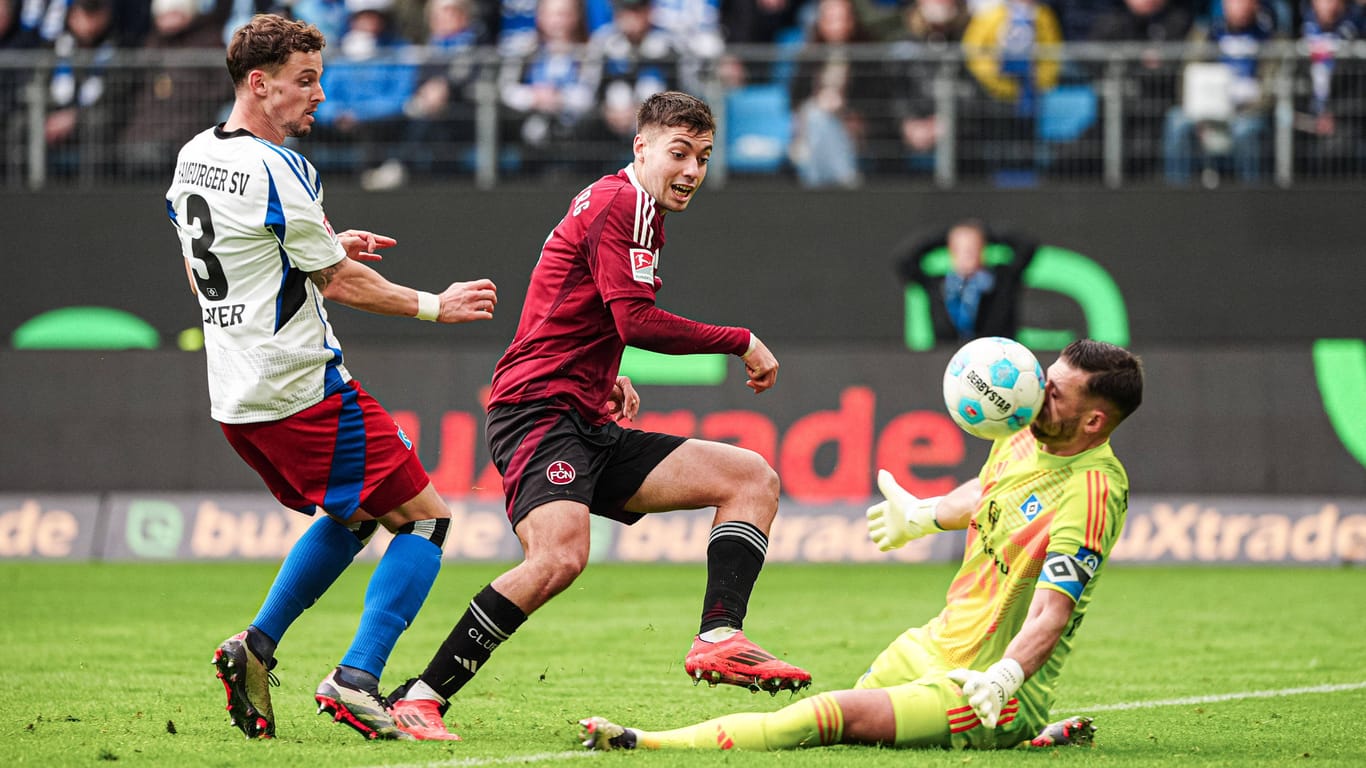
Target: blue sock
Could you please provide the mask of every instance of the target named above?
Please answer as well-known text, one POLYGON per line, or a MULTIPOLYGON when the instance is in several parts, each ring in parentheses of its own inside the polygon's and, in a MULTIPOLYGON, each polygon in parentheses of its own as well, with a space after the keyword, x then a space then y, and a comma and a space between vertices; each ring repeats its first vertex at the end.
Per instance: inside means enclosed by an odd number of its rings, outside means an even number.
POLYGON ((340 664, 368 672, 376 677, 380 677, 390 653, 402 632, 408 627, 416 616, 439 572, 442 552, 441 547, 420 535, 400 533, 395 535, 370 580, 365 599, 365 605, 356 636, 340 664))
POLYGON ((356 533, 331 517, 323 517, 308 528, 287 555, 252 625, 277 643, 291 624, 309 607, 314 604, 348 566, 364 545, 356 533))

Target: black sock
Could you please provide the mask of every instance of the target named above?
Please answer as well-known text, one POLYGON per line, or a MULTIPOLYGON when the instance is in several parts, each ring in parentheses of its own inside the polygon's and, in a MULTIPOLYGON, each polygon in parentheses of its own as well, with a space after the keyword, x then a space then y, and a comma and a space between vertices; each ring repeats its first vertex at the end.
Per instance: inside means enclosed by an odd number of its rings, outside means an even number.
POLYGON ((246 646, 269 668, 274 667, 274 655, 277 645, 276 640, 268 636, 254 625, 250 625, 247 630, 246 646))
POLYGON ((454 627, 423 673, 420 679, 447 700, 465 685, 489 659, 493 651, 524 623, 527 617, 523 611, 489 585, 474 597, 468 609, 454 627))
POLYGON ((728 521, 715 526, 711 531, 707 552, 708 575, 699 633, 726 626, 741 628, 747 611, 748 600, 764 562, 768 540, 762 531, 750 523, 739 521, 728 521))
POLYGON ((378 679, 371 673, 357 668, 343 665, 337 667, 337 677, 343 682, 354 687, 372 691, 378 689, 378 679))

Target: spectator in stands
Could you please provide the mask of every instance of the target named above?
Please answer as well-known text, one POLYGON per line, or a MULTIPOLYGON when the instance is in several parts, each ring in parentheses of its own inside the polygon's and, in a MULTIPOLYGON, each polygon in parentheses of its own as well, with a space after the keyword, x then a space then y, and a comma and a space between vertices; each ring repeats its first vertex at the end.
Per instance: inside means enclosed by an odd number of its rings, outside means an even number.
POLYGON ((360 169, 362 182, 368 186, 370 174, 385 162, 403 134, 405 122, 404 108, 416 89, 418 67, 409 43, 396 33, 393 17, 393 0, 346 0, 349 16, 346 29, 339 40, 336 53, 326 60, 321 80, 326 99, 317 109, 314 131, 318 143, 330 145, 330 153, 315 149, 314 160, 321 168, 333 163, 341 169, 360 169))
POLYGON ((537 14, 538 0, 498 0, 492 4, 498 8, 497 43, 498 52, 503 56, 513 56, 524 55, 526 51, 534 47, 537 41, 537 14))
POLYGON ((587 37, 581 0, 540 0, 537 7, 537 36, 530 46, 504 61, 499 77, 501 103, 508 111, 531 168, 540 171, 562 170, 574 171, 577 158, 570 143, 594 108, 600 72, 585 59, 587 37))
MULTIPOLYGON (((1261 162, 1269 112, 1273 104, 1271 81, 1274 74, 1274 61, 1261 59, 1259 53, 1263 45, 1275 37, 1275 23, 1270 13, 1259 6, 1258 0, 1222 0, 1222 13, 1211 21, 1197 24, 1190 39, 1198 45, 1212 44, 1217 51, 1217 72, 1229 76, 1227 86, 1185 92, 1182 105, 1174 106, 1167 113, 1163 139, 1165 178, 1169 184, 1183 185, 1189 183, 1197 156, 1203 156, 1208 162, 1214 158, 1230 157, 1236 177, 1244 183, 1256 183, 1261 177, 1261 162), (1208 117, 1227 111, 1228 117, 1208 117), (1195 103, 1195 99, 1209 100, 1206 104, 1195 103), (1193 116, 1185 105, 1196 109, 1193 116)), ((1211 71, 1206 67, 1191 73, 1211 71)))
POLYGON ((68 0, 13 0, 15 11, 18 15, 18 25, 14 39, 14 48, 51 48, 64 29, 68 0))
MULTIPOLYGON (((1084 41, 1090 38, 1096 19, 1121 4, 1121 0, 1046 0, 1058 18, 1064 39, 1068 41, 1084 41)), ((1192 2, 1195 0, 1176 0, 1180 2, 1192 2)), ((1198 1, 1207 4, 1207 0, 1198 1)))
MULTIPOLYGON (((610 23, 592 34, 589 43, 590 60, 601 70, 597 114, 586 125, 585 140, 618 149, 628 146, 636 131, 636 112, 645 99, 658 92, 678 89, 682 46, 671 34, 652 25, 650 0, 614 0, 614 12, 610 23)), ((623 164, 630 158, 623 155, 620 161, 611 163, 605 171, 623 164)))
POLYGON ((1295 125, 1297 129, 1296 155, 1303 159, 1301 170, 1311 175, 1340 175, 1359 172, 1362 167, 1366 136, 1366 67, 1356 56, 1341 56, 1347 46, 1362 36, 1362 23, 1345 0, 1311 0, 1301 28, 1301 39, 1309 53, 1307 80, 1296 105, 1295 125))
POLYGON ((724 52, 724 37, 721 27, 721 0, 651 0, 653 24, 671 34, 685 46, 687 53, 702 60, 713 61, 724 52))
MULTIPOLYGON (((1180 63, 1163 56, 1161 50, 1154 48, 1127 67, 1124 73, 1130 82, 1125 85, 1122 107, 1125 120, 1123 127, 1126 172, 1130 177, 1151 175, 1157 169, 1164 118, 1167 109, 1176 103, 1176 83, 1180 63)), ((1186 8, 1169 0, 1124 0, 1124 5, 1096 17, 1089 39, 1099 42, 1140 42, 1164 44, 1186 40, 1192 26, 1192 16, 1186 8)))
POLYGON ((1048 6, 1038 4, 1033 0, 1005 0, 973 14, 963 36, 966 65, 984 92, 992 99, 1012 105, 1017 114, 1032 116, 1038 94, 1056 87, 1060 67, 1056 54, 1040 51, 1040 47, 1055 46, 1062 42, 1061 30, 1056 16, 1048 6))
MULTIPOLYGON (((217 4, 224 14, 223 39, 225 47, 229 44, 235 31, 249 22, 255 14, 273 14, 288 18, 302 18, 302 12, 324 17, 324 25, 314 24, 322 30, 329 17, 309 7, 316 7, 320 0, 219 0, 217 4)), ((342 0, 329 0, 331 6, 337 9, 338 17, 336 28, 339 34, 346 17, 342 0)), ((332 37, 326 39, 338 39, 332 37)))
MULTIPOLYGON (((144 80, 134 99, 119 149, 124 170, 132 176, 163 176, 179 148, 188 138, 220 118, 233 96, 231 85, 223 76, 220 66, 187 66, 169 62, 164 66, 140 73, 144 80)), ((221 20, 200 14, 198 0, 151 0, 153 28, 145 44, 145 48, 167 52, 201 50, 222 52, 221 20)))
MULTIPOLYGON (((682 42, 668 32, 652 24, 652 9, 650 0, 614 0, 612 21, 591 35, 588 48, 602 68, 601 78, 603 87, 615 82, 626 83, 637 96, 637 105, 655 93, 671 89, 677 84, 682 42)), ((632 106, 632 124, 635 110, 632 106)))
POLYGON ((862 184, 861 155, 882 144, 891 132, 886 73, 880 61, 867 57, 867 49, 856 48, 871 39, 860 23, 851 0, 818 0, 816 15, 790 88, 794 119, 790 157, 803 186, 856 188, 862 184))
POLYGON ((965 143, 976 147, 974 154, 987 160, 986 170, 1032 170, 1034 162, 1034 129, 1038 98, 1058 84, 1060 66, 1057 56, 1046 49, 1062 42, 1061 29, 1056 16, 1050 8, 1033 0, 1004 0, 973 13, 963 36, 965 62, 983 96, 964 108, 965 143))
MULTIPOLYGON (((313 25, 323 33, 325 39, 331 41, 340 41, 348 29, 352 11, 345 0, 294 0, 290 7, 289 16, 313 25)), ((229 37, 241 24, 227 26, 229 37)), ((335 55, 339 51, 323 49, 328 57, 335 55)), ((249 14, 241 23, 251 19, 249 14)), ((261 0, 250 0, 254 4, 261 0)))
POLYGON ((940 64, 933 56, 958 47, 970 19, 964 0, 918 0, 907 5, 903 13, 904 30, 892 47, 891 68, 893 109, 900 126, 902 145, 914 160, 926 160, 933 153, 942 133, 933 91, 940 64))
POLYGON ((362 175, 362 185, 368 189, 387 189, 402 186, 407 180, 409 167, 422 174, 450 175, 463 167, 463 156, 475 139, 475 85, 480 69, 476 48, 487 40, 474 0, 428 0, 426 25, 429 32, 422 65, 418 69, 416 87, 402 109, 406 120, 402 130, 401 144, 395 146, 382 164, 362 175))
POLYGON ((741 44, 772 44, 778 41, 781 34, 800 26, 799 12, 806 4, 798 0, 728 0, 720 5, 720 20, 725 42, 741 44))
POLYGON ((53 46, 57 59, 48 88, 48 109, 44 124, 44 137, 48 153, 50 171, 56 176, 74 175, 83 168, 87 174, 107 162, 106 154, 117 136, 126 115, 131 77, 106 70, 118 46, 115 30, 115 10, 112 0, 74 0, 67 11, 66 29, 53 46))
POLYGON ((982 220, 966 219, 955 224, 946 231, 914 237, 900 245, 894 253, 902 280, 922 285, 928 297, 936 341, 949 346, 982 336, 1016 337, 1019 329, 1018 307, 1022 284, 1022 275, 1033 259, 1038 243, 1024 236, 1007 232, 993 232, 982 220), (923 264, 924 256, 946 246, 950 256, 949 270, 942 276, 926 274, 923 264), (986 263, 985 251, 989 242, 1005 245, 1010 251, 1010 260, 992 267, 986 263))
MULTIPOLYGON (((5 46, 16 48, 51 48, 66 29, 67 12, 74 0, 8 0, 13 13, 17 14, 18 20, 13 39, 5 46)), ((113 37, 121 47, 136 47, 142 43, 150 28, 150 12, 148 0, 112 0, 114 21, 113 37)))

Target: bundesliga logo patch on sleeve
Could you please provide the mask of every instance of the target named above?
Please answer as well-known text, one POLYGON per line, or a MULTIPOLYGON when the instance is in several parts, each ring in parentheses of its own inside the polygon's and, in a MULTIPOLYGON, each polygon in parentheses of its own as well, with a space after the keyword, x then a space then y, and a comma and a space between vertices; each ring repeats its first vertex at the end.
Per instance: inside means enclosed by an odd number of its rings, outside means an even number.
POLYGON ((656 268, 656 254, 650 250, 638 248, 632 248, 629 253, 634 281, 653 284, 656 268))

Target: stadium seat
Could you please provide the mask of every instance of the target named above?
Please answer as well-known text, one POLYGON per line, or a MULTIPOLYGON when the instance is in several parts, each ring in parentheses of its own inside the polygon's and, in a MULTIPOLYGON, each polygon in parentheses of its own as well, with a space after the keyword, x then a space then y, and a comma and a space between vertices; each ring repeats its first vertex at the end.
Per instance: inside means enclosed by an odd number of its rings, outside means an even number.
POLYGON ((144 320, 123 310, 96 306, 71 306, 48 311, 28 319, 13 332, 11 342, 14 349, 29 350, 56 349, 95 349, 110 350, 133 349, 156 349, 160 342, 158 331, 144 320))
POLYGON ((727 168, 734 173, 776 173, 785 167, 788 146, 793 131, 788 92, 784 86, 771 84, 743 86, 726 95, 725 145, 727 168))
POLYGON ((1088 84, 1072 84, 1060 86, 1041 95, 1036 127, 1038 139, 1046 142, 1063 143, 1078 139, 1096 122, 1098 111, 1098 98, 1094 89, 1088 84))
POLYGON ((774 43, 777 55, 771 65, 770 72, 770 82, 775 85, 788 86, 797 69, 797 63, 799 52, 805 43, 806 29, 798 24, 779 31, 775 36, 774 43))
MULTIPOLYGON (((1015 338, 1032 350, 1059 350, 1075 339, 1082 336, 1123 346, 1129 344, 1129 328, 1126 305, 1116 283, 1104 268, 1084 255, 1054 246, 1041 245, 1022 277, 1023 286, 1031 289, 1058 293, 1076 302, 1081 311, 1086 327, 1081 329, 1048 329, 1021 327, 1015 338)), ((919 351, 933 349, 935 342, 929 299, 923 287, 909 282, 904 289, 904 340, 908 349, 919 351)), ((947 272, 949 260, 947 248, 942 247, 926 254, 922 260, 922 268, 926 275, 941 276, 947 272)), ((1009 261, 1011 253, 1007 246, 988 245, 984 255, 986 263, 993 266, 1009 261)))

